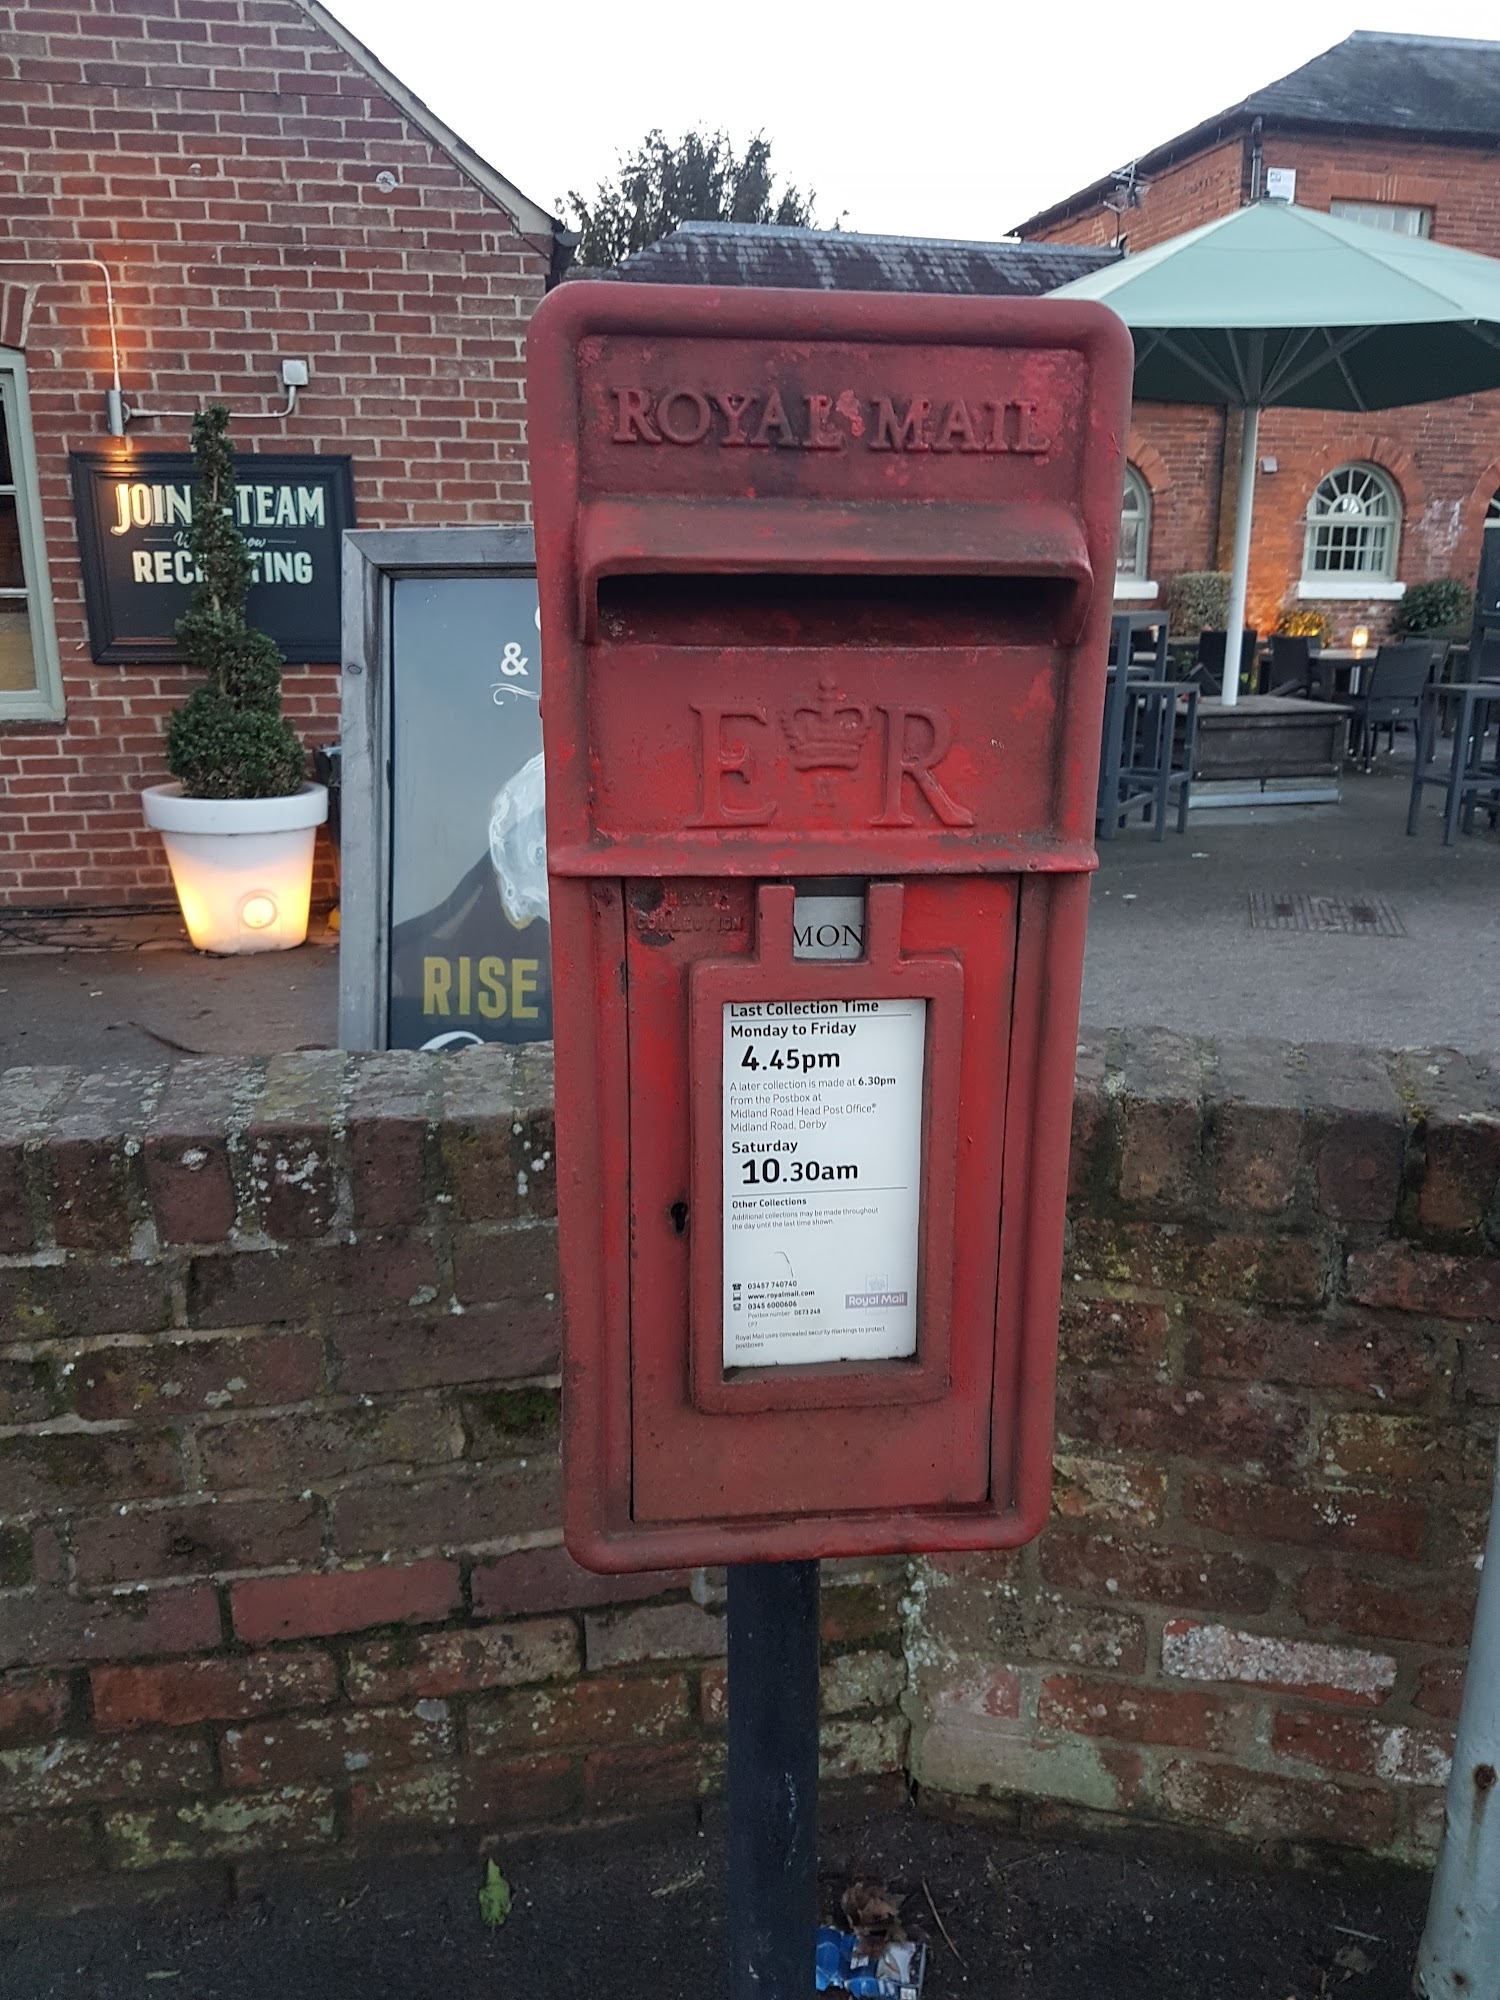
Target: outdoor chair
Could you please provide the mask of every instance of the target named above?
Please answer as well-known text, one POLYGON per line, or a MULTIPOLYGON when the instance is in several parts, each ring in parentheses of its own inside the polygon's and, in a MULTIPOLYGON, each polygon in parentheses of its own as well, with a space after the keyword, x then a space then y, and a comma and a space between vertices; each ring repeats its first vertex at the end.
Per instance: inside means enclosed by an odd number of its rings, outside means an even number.
MULTIPOLYGON (((1197 665, 1192 678, 1207 690, 1217 693, 1222 684, 1228 635, 1225 631, 1203 628, 1199 635, 1197 665)), ((1254 630, 1246 629, 1242 632, 1239 676, 1241 694, 1253 690, 1255 675, 1255 657, 1258 635, 1254 630)))
POLYGON ((1274 696, 1301 698, 1317 698, 1321 691, 1322 679, 1309 637, 1274 633, 1271 638, 1268 683, 1265 691, 1274 696))
POLYGON ((1139 811, 1158 841, 1163 838, 1168 814, 1175 802, 1178 833, 1186 831, 1192 771, 1196 752, 1198 689, 1175 682, 1127 679, 1116 699, 1120 730, 1119 757, 1107 795, 1100 794, 1099 838, 1112 838, 1133 812, 1139 811))
POLYGON ((1126 692, 1129 682, 1128 670, 1113 663, 1114 641, 1123 620, 1115 619, 1112 623, 1112 661, 1107 676, 1096 806, 1096 839, 1114 839, 1119 824, 1118 811, 1109 811, 1110 801, 1118 801, 1122 758, 1126 692))
POLYGON ((1165 614, 1157 617, 1128 613, 1115 613, 1111 619, 1109 664, 1113 666, 1122 662, 1128 666, 1144 666, 1154 671, 1156 678, 1165 678, 1169 632, 1165 614))
POLYGON ((1132 622, 1130 661, 1135 667, 1146 666, 1156 680, 1167 680, 1170 636, 1167 618, 1164 614, 1154 619, 1144 619, 1138 616, 1132 622))
POLYGON ((1115 613, 1111 616, 1108 661, 1111 670, 1121 664, 1128 666, 1130 658, 1132 618, 1130 614, 1115 613))
POLYGON ((1423 693, 1418 721, 1416 753, 1407 823, 1408 836, 1416 833, 1423 788, 1431 784, 1444 787, 1444 846, 1452 846, 1457 830, 1472 834, 1476 809, 1486 807, 1491 828, 1500 820, 1500 748, 1486 765, 1485 754, 1489 730, 1500 718, 1500 679, 1430 686, 1423 693), (1441 708, 1456 703, 1456 720, 1447 770, 1435 767, 1441 708))
POLYGON ((1366 773, 1372 769, 1379 729, 1387 729, 1390 749, 1394 749, 1395 728, 1408 721, 1416 729, 1424 691, 1432 681, 1435 665, 1433 641, 1418 638, 1380 647, 1360 693, 1340 698, 1351 708, 1351 743, 1359 746, 1354 752, 1366 773))

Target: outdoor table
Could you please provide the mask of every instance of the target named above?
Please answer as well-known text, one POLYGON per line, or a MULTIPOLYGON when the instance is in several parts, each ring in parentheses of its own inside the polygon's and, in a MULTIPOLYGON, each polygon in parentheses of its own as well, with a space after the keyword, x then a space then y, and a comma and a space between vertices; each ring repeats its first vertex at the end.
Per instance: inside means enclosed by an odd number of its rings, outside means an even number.
POLYGON ((1377 648, 1361 649, 1324 647, 1314 658, 1314 664, 1329 663, 1333 669, 1329 694, 1332 699, 1342 695, 1355 695, 1360 694, 1364 668, 1374 660, 1377 648))

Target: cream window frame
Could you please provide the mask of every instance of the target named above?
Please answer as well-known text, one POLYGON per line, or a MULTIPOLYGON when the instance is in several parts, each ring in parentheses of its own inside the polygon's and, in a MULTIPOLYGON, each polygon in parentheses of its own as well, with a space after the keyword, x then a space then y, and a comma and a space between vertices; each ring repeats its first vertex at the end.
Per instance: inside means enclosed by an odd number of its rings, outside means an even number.
POLYGON ((1121 515, 1121 541, 1113 588, 1114 601, 1150 602, 1156 598, 1158 585, 1149 578, 1150 540, 1153 522, 1153 498, 1149 484, 1133 464, 1127 464, 1121 515), (1128 525, 1132 536, 1135 553, 1128 567, 1125 563, 1125 536, 1128 525))
POLYGON ((1330 216, 1352 222, 1361 226, 1404 237, 1431 239, 1434 218, 1432 209, 1426 205, 1416 204, 1368 201, 1352 198, 1334 197, 1330 203, 1330 216))
POLYGON ((1379 467, 1364 461, 1351 461, 1334 466, 1319 481, 1305 511, 1302 571, 1296 590, 1300 599, 1338 601, 1398 599, 1405 594, 1405 585, 1397 580, 1403 517, 1400 495, 1392 479, 1379 467), (1357 531, 1362 538, 1358 546, 1378 553, 1378 562, 1367 566, 1316 566, 1314 558, 1320 549, 1331 555, 1347 531, 1357 531), (1380 508, 1367 504, 1376 496, 1384 503, 1380 508), (1341 490, 1350 504, 1339 505, 1338 494, 1341 490))
POLYGON ((24 592, 36 678, 33 689, 0 690, 0 728, 9 722, 32 721, 59 722, 65 718, 65 701, 57 642, 24 356, 19 351, 0 347, 0 397, 10 449, 12 485, 0 489, 16 499, 24 592))

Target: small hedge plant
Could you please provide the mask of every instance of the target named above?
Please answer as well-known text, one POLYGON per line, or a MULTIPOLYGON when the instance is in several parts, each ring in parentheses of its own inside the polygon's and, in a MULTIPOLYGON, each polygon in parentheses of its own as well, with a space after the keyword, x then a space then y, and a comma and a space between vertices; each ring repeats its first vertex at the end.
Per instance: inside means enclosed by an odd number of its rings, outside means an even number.
POLYGON ((305 779, 306 750, 281 709, 281 654, 272 639, 248 626, 243 612, 252 571, 251 558, 233 514, 234 471, 226 408, 216 405, 201 410, 193 422, 192 441, 197 477, 189 544, 200 578, 174 633, 189 662, 202 671, 206 680, 168 720, 165 759, 184 796, 205 799, 248 799, 296 794, 305 779))
POLYGON ((1474 594, 1467 585, 1455 578, 1443 578, 1410 585, 1395 608, 1392 623, 1398 633, 1413 635, 1448 632, 1456 636, 1467 635, 1473 613, 1474 594))
POLYGON ((1224 630, 1227 622, 1230 578, 1227 572, 1180 572, 1172 581, 1168 595, 1169 628, 1174 632, 1194 636, 1203 629, 1224 630))

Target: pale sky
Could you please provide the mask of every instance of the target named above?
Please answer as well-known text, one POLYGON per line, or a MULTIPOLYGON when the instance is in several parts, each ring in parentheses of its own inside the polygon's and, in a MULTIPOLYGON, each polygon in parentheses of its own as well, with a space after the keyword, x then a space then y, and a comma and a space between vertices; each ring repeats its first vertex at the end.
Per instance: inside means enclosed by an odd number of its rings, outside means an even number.
POLYGON ((1321 5, 1215 0, 990 0, 871 0, 863 7, 832 0, 563 0, 561 5, 495 5, 488 0, 329 0, 344 23, 500 172, 546 208, 610 175, 617 156, 657 124, 673 137, 691 127, 726 128, 738 143, 764 129, 779 177, 815 190, 819 222, 895 234, 989 238, 1278 77, 1360 28, 1482 39, 1500 37, 1496 0, 1324 0, 1321 5))

